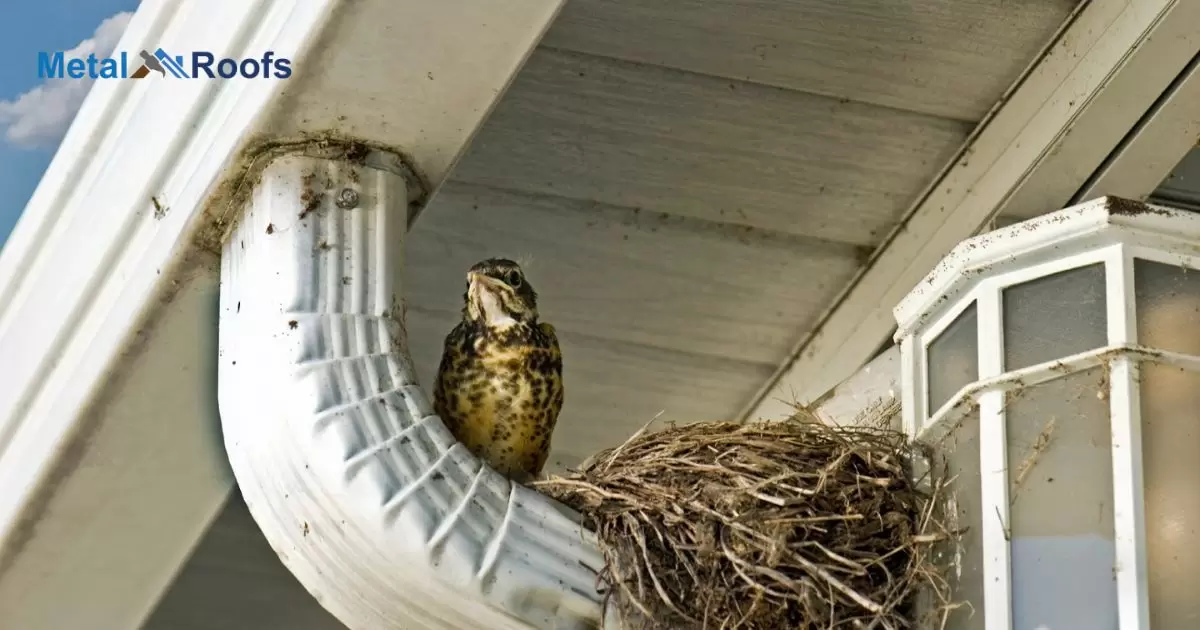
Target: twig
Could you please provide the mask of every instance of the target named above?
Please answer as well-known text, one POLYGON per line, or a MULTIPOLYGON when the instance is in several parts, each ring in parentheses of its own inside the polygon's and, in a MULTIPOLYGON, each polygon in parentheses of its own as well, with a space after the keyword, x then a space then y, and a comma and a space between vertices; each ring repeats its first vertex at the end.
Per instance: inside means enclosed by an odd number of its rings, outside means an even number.
POLYGON ((785 627, 812 630, 859 628, 897 630, 914 626, 903 614, 920 588, 929 594, 934 614, 942 615, 949 604, 949 586, 933 562, 933 546, 956 536, 940 519, 945 515, 935 508, 948 488, 943 477, 919 487, 909 471, 908 458, 913 451, 901 434, 884 429, 834 427, 798 422, 736 424, 715 422, 673 426, 651 432, 649 423, 618 447, 596 454, 577 473, 536 483, 534 487, 576 508, 595 532, 607 563, 599 578, 615 601, 627 627, 661 630, 677 628, 726 628, 733 630, 785 627))

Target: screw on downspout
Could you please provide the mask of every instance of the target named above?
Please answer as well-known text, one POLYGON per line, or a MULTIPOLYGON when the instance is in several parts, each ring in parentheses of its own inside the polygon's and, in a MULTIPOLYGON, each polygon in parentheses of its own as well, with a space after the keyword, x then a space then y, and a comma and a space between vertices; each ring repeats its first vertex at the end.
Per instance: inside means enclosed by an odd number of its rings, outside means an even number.
POLYGON ((348 188, 343 188, 339 193, 335 202, 338 207, 344 209, 351 209, 357 207, 359 200, 359 195, 354 189, 348 188))

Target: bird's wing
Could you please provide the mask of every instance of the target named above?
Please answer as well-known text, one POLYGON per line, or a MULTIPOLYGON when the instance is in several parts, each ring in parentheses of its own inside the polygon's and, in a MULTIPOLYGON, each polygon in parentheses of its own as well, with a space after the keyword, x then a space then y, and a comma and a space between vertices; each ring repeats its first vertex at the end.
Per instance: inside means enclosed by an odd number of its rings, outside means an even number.
MULTIPOLYGON (((549 423, 550 421, 549 431, 552 433, 564 403, 564 389, 562 381, 562 355, 555 328, 550 323, 540 322, 538 326, 538 331, 542 337, 537 344, 550 354, 551 360, 549 366, 554 373, 551 381, 554 385, 548 405, 549 423)), ((537 453, 532 472, 535 476, 541 474, 549 455, 550 445, 546 444, 544 449, 537 453)))
POLYGON ((550 323, 541 322, 539 325, 539 330, 545 338, 546 346, 550 350, 553 357, 555 359, 553 365, 557 372, 561 375, 562 365, 562 356, 560 347, 555 328, 550 323))
POLYGON ((542 333, 546 338, 553 359, 552 368, 558 373, 560 385, 551 402, 553 415, 556 419, 563 404, 563 388, 561 385, 562 363, 562 355, 555 328, 549 323, 542 322, 538 325, 542 333))
POLYGON ((545 322, 539 322, 539 329, 549 342, 549 345, 556 353, 559 352, 559 345, 554 326, 545 322))
POLYGON ((452 368, 455 354, 458 350, 457 346, 461 344, 463 334, 461 322, 451 330, 444 341, 444 348, 435 379, 434 388, 434 403, 435 411, 446 423, 452 420, 447 417, 445 405, 446 388, 445 381, 447 372, 452 368))

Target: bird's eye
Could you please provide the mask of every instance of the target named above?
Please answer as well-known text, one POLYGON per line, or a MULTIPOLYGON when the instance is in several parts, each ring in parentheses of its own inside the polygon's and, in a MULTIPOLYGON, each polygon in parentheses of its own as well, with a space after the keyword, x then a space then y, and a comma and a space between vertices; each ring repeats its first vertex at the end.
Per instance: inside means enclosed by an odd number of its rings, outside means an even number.
POLYGON ((520 287, 522 283, 522 278, 520 272, 516 270, 510 270, 505 275, 505 282, 514 289, 520 287))

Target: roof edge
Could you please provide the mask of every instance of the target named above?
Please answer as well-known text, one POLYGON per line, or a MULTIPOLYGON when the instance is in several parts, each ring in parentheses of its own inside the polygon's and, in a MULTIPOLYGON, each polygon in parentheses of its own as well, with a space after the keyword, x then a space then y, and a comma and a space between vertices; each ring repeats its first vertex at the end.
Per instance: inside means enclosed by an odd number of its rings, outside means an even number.
MULTIPOLYGON (((168 306, 182 297, 192 308, 206 293, 205 283, 190 284, 191 238, 207 196, 224 175, 225 168, 283 86, 281 80, 186 80, 152 76, 144 80, 96 80, 0 255, 0 355, 7 358, 0 390, 0 585, 14 568, 30 563, 30 541, 38 536, 68 536, 71 531, 123 541, 139 529, 117 530, 109 518, 67 526, 71 501, 84 500, 74 488, 89 486, 88 502, 107 502, 106 491, 124 509, 139 511, 125 495, 131 484, 159 492, 137 500, 160 501, 171 488, 130 480, 131 471, 158 461, 161 453, 110 453, 110 465, 84 470, 89 481, 78 484, 77 463, 112 445, 78 444, 81 432, 105 414, 98 407, 126 376, 155 331, 148 327, 152 316, 169 309, 178 322, 200 316, 168 306)), ((277 56, 298 60, 321 31, 337 0, 269 0, 232 4, 216 12, 193 0, 168 0, 141 4, 118 43, 116 50, 206 50, 217 56, 239 57, 246 48, 273 50, 277 56)), ((34 619, 58 628, 80 625, 51 621, 60 617, 110 627, 136 626, 163 586, 148 577, 177 569, 176 557, 126 559, 131 568, 116 579, 110 572, 112 557, 97 552, 84 563, 74 562, 72 576, 45 576, 47 597, 32 598, 17 611, 6 605, 4 619, 34 619), (61 607, 73 588, 81 595, 78 606, 61 607), (86 594, 104 580, 104 598, 86 594)), ((217 470, 221 460, 205 461, 204 500, 220 501, 230 484, 217 470)), ((173 419, 189 431, 210 419, 206 409, 182 410, 173 419)), ((189 537, 189 547, 204 525, 193 515, 167 536, 189 537)))

